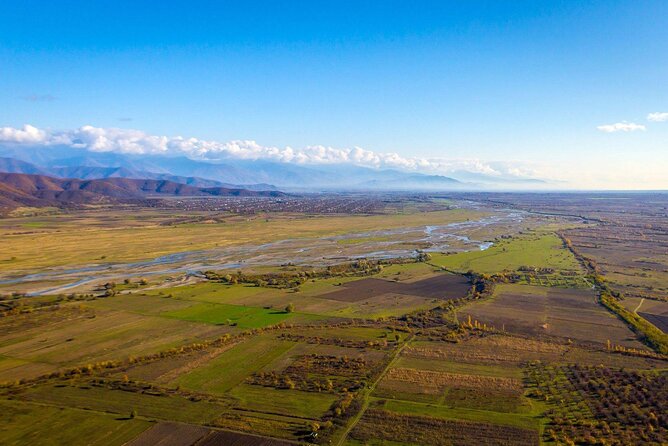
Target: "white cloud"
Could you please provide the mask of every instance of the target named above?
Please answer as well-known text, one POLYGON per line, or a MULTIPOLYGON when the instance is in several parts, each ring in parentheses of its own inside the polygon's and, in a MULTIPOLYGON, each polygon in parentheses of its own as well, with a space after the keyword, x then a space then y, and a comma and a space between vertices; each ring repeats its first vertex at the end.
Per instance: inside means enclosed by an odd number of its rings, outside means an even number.
POLYGON ((145 154, 182 155, 193 159, 212 160, 223 160, 227 158, 255 160, 267 160, 286 163, 307 164, 352 164, 360 166, 376 168, 388 168, 437 174, 459 171, 466 171, 498 177, 534 177, 539 173, 525 163, 490 163, 475 159, 457 159, 405 157, 395 153, 374 152, 360 147, 344 148, 336 148, 320 145, 307 146, 303 148, 263 146, 252 140, 236 140, 227 142, 209 141, 195 138, 173 137, 151 135, 139 130, 112 128, 100 128, 87 125, 74 130, 61 131, 43 130, 26 124, 22 129, 10 127, 0 127, 0 144, 35 146, 65 146, 97 152, 111 152, 140 155, 145 154))
POLYGON ((641 124, 630 123, 626 122, 620 122, 618 123, 610 124, 598 126, 597 129, 604 132, 609 133, 617 132, 621 131, 625 132, 642 131, 646 130, 645 126, 641 124))
POLYGON ((46 132, 30 125, 24 125, 22 129, 20 129, 9 127, 4 127, 0 128, 0 142, 5 142, 23 144, 41 144, 47 142, 48 136, 46 132))
POLYGON ((648 122, 649 121, 656 122, 664 122, 668 121, 668 112, 656 112, 652 113, 649 113, 647 117, 648 122))

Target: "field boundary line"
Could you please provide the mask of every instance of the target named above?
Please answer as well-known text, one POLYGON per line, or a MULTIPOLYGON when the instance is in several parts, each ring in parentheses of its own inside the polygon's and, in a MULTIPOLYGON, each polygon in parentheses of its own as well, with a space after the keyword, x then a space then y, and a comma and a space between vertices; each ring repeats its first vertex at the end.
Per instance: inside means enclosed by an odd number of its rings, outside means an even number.
POLYGON ((641 307, 644 302, 645 298, 641 298, 640 302, 639 303, 635 309, 632 311, 637 314, 641 307))
POLYGON ((369 405, 369 398, 375 389, 378 383, 382 380, 389 370, 398 360, 403 349, 409 344, 413 337, 411 334, 398 349, 393 354, 393 356, 378 377, 368 389, 363 396, 364 400, 359 411, 349 423, 345 431, 344 431, 336 444, 338 446, 343 445, 349 434, 365 413, 369 405))

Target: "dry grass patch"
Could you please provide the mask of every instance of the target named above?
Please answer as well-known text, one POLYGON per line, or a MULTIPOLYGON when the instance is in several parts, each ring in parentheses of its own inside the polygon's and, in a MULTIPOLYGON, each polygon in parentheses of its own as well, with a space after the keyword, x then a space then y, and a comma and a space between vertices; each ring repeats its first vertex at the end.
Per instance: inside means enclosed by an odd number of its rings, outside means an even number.
POLYGON ((112 359, 122 359, 132 355, 139 355, 156 352, 177 345, 191 343, 202 339, 216 337, 225 333, 225 328, 208 325, 112 310, 96 310, 74 318, 52 321, 19 331, 14 330, 0 334, 0 354, 20 359, 57 365, 61 367, 112 359))
POLYGON ((374 409, 368 409, 349 435, 354 439, 363 442, 371 442, 381 440, 395 442, 402 444, 412 444, 442 446, 465 445, 492 446, 516 446, 539 445, 538 433, 531 430, 480 422, 440 419, 416 415, 400 414, 384 410, 374 409))
POLYGON ((427 359, 440 359, 459 362, 478 364, 501 364, 505 363, 518 365, 525 361, 534 359, 549 360, 558 360, 569 348, 564 345, 503 335, 493 335, 481 338, 474 338, 455 344, 450 344, 426 342, 417 342, 405 348, 402 354, 407 357, 427 359))
POLYGON ((503 391, 514 391, 519 392, 522 388, 522 384, 520 380, 506 377, 482 376, 478 375, 462 374, 403 368, 392 368, 385 377, 388 381, 394 381, 416 383, 430 387, 434 386, 440 388, 449 387, 453 387, 473 389, 495 389, 503 391))

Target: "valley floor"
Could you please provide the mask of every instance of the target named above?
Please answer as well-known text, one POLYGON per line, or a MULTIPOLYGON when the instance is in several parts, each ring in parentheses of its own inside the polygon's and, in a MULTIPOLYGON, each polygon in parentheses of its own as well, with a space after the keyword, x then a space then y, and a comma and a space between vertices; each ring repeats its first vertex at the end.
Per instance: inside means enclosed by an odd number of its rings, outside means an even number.
POLYGON ((10 445, 54 444, 143 445, 149 444, 282 446, 291 444, 394 445, 665 444, 668 440, 668 360, 663 320, 667 296, 658 288, 625 299, 619 291, 633 285, 606 271, 620 271, 606 263, 604 272, 590 262, 598 251, 584 238, 599 225, 586 218, 533 213, 520 203, 515 207, 438 198, 423 208, 425 200, 384 214, 321 216, 277 213, 247 216, 215 214, 193 221, 151 209, 129 214, 122 210, 96 209, 85 212, 0 220, 3 242, 0 260, 2 316, 0 322, 0 443, 10 445))

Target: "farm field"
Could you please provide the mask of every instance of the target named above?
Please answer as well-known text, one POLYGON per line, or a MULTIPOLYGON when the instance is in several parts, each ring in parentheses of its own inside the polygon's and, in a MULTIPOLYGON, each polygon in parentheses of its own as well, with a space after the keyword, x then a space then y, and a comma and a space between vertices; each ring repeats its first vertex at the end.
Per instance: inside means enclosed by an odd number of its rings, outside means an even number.
POLYGON ((204 427, 173 423, 158 423, 145 431, 130 442, 129 445, 134 446, 153 444, 168 444, 188 446, 196 443, 208 436, 212 432, 204 427))
POLYGON ((515 427, 468 421, 437 418, 432 416, 425 416, 417 414, 403 414, 380 409, 371 409, 366 412, 351 434, 352 440, 357 440, 364 444, 374 444, 374 440, 388 440, 402 444, 431 444, 435 445, 464 444, 474 437, 479 445, 494 445, 498 444, 519 445, 539 445, 538 436, 536 432, 515 427))
POLYGON ((292 343, 274 339, 268 336, 263 337, 256 337, 240 343, 227 350, 217 357, 197 368, 177 378, 176 383, 191 390, 204 391, 214 394, 223 394, 242 382, 249 373, 266 365, 292 347, 292 343))
POLYGON ((151 427, 151 423, 146 421, 134 419, 121 419, 109 414, 94 414, 87 411, 42 405, 15 401, 11 402, 0 400, 0 406, 3 422, 0 428, 0 441, 5 445, 40 444, 80 444, 82 438, 86 438, 85 443, 92 445, 122 445, 151 427), (35 423, 36 418, 39 422, 35 423))
MULTIPOLYGON (((457 299, 465 296, 470 287, 467 279, 456 275, 446 274, 431 267, 416 269, 412 263, 404 265, 393 265, 374 278, 347 277, 309 281, 300 286, 297 293, 291 289, 269 289, 255 286, 206 283, 144 291, 129 298, 117 297, 124 302, 118 304, 131 311, 155 314, 184 320, 222 325, 236 324, 239 328, 259 328, 280 323, 306 323, 333 317, 367 317, 398 316, 414 310, 429 308, 440 300, 457 299), (285 307, 290 303, 296 304, 294 313, 285 313, 285 307)), ((110 306, 103 301, 96 305, 110 306)))
POLYGON ((441 274, 433 277, 407 283, 395 282, 377 279, 364 279, 343 284, 341 290, 324 294, 322 298, 335 300, 355 302, 384 294, 396 294, 416 296, 435 299, 455 299, 463 297, 467 293, 470 286, 467 280, 461 276, 445 274, 441 274))
POLYGON ((659 300, 668 300, 668 288, 665 283, 668 278, 668 258, 665 248, 668 238, 665 232, 665 217, 653 215, 650 212, 617 214, 609 217, 609 223, 604 227, 594 227, 568 230, 563 233, 579 253, 592 259, 614 289, 628 297, 647 297, 659 300))
POLYGON ((216 325, 221 325, 227 322, 229 324, 235 324, 241 328, 258 328, 270 325, 274 325, 284 321, 295 316, 291 313, 289 314, 284 311, 262 309, 251 307, 242 307, 233 305, 200 303, 185 309, 164 313, 165 316, 183 320, 198 322, 203 322, 216 325))
MULTIPOLYGON (((639 330, 601 303, 601 293, 608 292, 605 271, 594 271, 561 232, 589 230, 592 223, 569 217, 534 215, 482 203, 472 209, 469 201, 448 200, 448 207, 461 203, 461 209, 435 210, 435 200, 405 205, 395 214, 345 215, 268 214, 171 216, 156 208, 131 215, 106 209, 0 220, 3 230, 42 236, 48 249, 58 236, 80 225, 85 237, 100 237, 101 243, 78 257, 65 251, 60 265, 41 264, 37 256, 3 263, 3 277, 20 276, 27 269, 42 275, 18 284, 5 283, 0 301, 0 372, 1 444, 144 444, 283 446, 295 444, 369 445, 555 445, 585 442, 587 431, 563 414, 565 406, 592 425, 605 422, 609 429, 591 430, 598 435, 642 438, 641 445, 663 440, 666 428, 661 400, 647 398, 647 408, 624 394, 626 383, 636 382, 660 395, 668 360, 639 330), (142 251, 129 238, 146 237, 152 244, 166 236, 165 244, 144 253, 147 257, 166 254, 165 265, 137 263, 142 251), (228 264, 240 252, 237 240, 225 239, 235 232, 269 246, 228 264), (70 271, 55 281, 53 270, 110 261, 121 265, 79 273, 70 271), (595 387, 604 385, 610 404, 619 404, 619 412, 595 405, 595 387), (56 291, 32 294, 14 290, 40 289, 39 283, 56 291), (112 239, 127 245, 127 253, 105 243, 112 239), (31 430, 29 420, 41 419, 43 426, 31 430), (639 434, 648 422, 654 433, 639 434), (290 241, 290 227, 300 235, 290 241), (77 285, 64 291, 69 279, 77 285), (582 400, 594 409, 586 413, 582 400)), ((662 327, 663 300, 626 294, 618 305, 662 327)))
POLYGON ((532 233, 519 235, 509 239, 504 239, 496 243, 487 250, 466 252, 445 256, 434 256, 434 264, 453 270, 464 272, 471 270, 481 273, 491 274, 506 271, 516 271, 523 267, 564 271, 582 273, 581 267, 569 251, 564 248, 563 243, 554 233, 537 231, 532 233))
POLYGON ((524 436, 531 442, 537 442, 543 420, 539 408, 524 396, 522 377, 522 364, 524 359, 513 353, 523 353, 526 357, 544 352, 550 354, 559 348, 548 345, 524 345, 521 341, 503 337, 506 347, 514 347, 515 352, 501 348, 499 343, 489 350, 489 355, 479 354, 476 339, 457 345, 446 346, 436 342, 415 341, 406 346, 398 359, 387 372, 374 391, 373 409, 389 412, 388 417, 427 417, 447 421, 455 426, 459 423, 481 423, 481 428, 503 431, 508 428, 522 429, 514 434, 524 436))
POLYGON ((128 443, 129 446, 138 446, 159 444, 163 445, 186 446, 196 445, 211 446, 223 445, 246 446, 288 446, 294 443, 268 438, 250 435, 236 432, 222 431, 209 429, 199 426, 171 423, 158 423, 128 443))
POLYGON ((148 419, 169 420, 187 423, 208 423, 225 410, 226 405, 218 402, 193 401, 178 395, 163 395, 156 391, 151 394, 126 391, 122 387, 118 388, 84 380, 71 385, 58 384, 54 385, 37 386, 25 394, 23 399, 32 402, 59 406, 64 405, 81 409, 112 413, 128 417, 134 411, 137 417, 144 417, 148 419))
POLYGON ((596 303, 596 295, 592 290, 537 287, 536 286, 500 284, 490 300, 469 305, 458 311, 458 317, 461 321, 469 317, 502 330, 534 336, 554 336, 581 342, 592 342, 606 345, 608 340, 616 344, 636 348, 643 348, 635 336, 619 319, 596 303))
MULTIPOLYGON (((5 370, 5 379, 20 378, 22 370, 27 371, 34 369, 34 364, 50 366, 54 369, 155 352, 180 344, 216 336, 225 332, 225 328, 157 317, 139 315, 123 311, 109 310, 95 310, 84 307, 74 306, 33 314, 22 314, 14 318, 0 318, 0 325, 7 324, 0 338, 0 354, 16 361, 26 361, 25 365, 5 370), (44 315, 43 322, 39 320, 44 315)), ((38 373, 41 366, 32 373, 38 373)))
POLYGON ((634 297, 628 297, 621 302, 626 309, 639 315, 654 325, 665 333, 668 333, 668 301, 660 301, 634 297))

